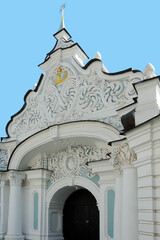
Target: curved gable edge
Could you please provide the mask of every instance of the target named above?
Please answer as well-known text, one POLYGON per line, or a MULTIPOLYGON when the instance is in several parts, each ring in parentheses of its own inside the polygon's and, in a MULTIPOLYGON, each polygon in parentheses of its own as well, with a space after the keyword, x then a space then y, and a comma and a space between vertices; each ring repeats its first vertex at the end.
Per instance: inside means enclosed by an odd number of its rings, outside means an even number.
MULTIPOLYGON (((112 79, 116 80, 116 75, 118 80, 119 77, 120 79, 122 74, 126 75, 128 77, 129 75, 127 74, 132 74, 133 76, 133 77, 131 76, 132 79, 134 76, 140 79, 141 79, 143 74, 139 71, 133 70, 130 68, 123 71, 122 71, 115 73, 109 73, 103 72, 102 68, 102 64, 101 60, 97 59, 92 59, 83 67, 82 68, 74 58, 76 65, 80 66, 79 67, 79 69, 83 69, 84 73, 85 73, 86 69, 88 71, 93 68, 95 64, 100 63, 99 67, 102 74, 102 75, 107 76, 108 76, 111 81, 112 79)), ((27 104, 27 99, 30 94, 31 93, 35 92, 36 93, 38 91, 39 87, 41 84, 43 77, 44 79, 44 74, 41 74, 40 78, 36 87, 34 90, 30 90, 25 94, 24 99, 24 104, 22 108, 21 108, 19 112, 18 112, 12 116, 11 115, 11 120, 7 123, 6 128, 7 137, 0 139, 4 142, 11 138, 11 137, 8 130, 10 125, 12 124, 16 117, 24 112, 26 108, 27 104)), ((89 119, 82 119, 84 120, 96 120, 91 118, 89 119)), ((75 121, 77 121, 82 120, 80 119, 75 119, 75 121)), ((55 123, 53 123, 49 125, 53 125, 55 123)), ((11 139, 13 140, 17 139, 15 138, 16 139, 11 139)), ((70 121, 65 121, 68 122, 70 121)), ((134 85, 133 86, 134 88, 134 85)))
POLYGON ((12 115, 10 120, 7 124, 6 127, 6 131, 7 137, 2 137, 1 140, 2 142, 8 139, 9 137, 10 139, 10 136, 8 130, 9 125, 13 122, 14 118, 23 112, 26 107, 27 103, 27 98, 31 92, 37 92, 42 80, 44 76, 45 75, 41 74, 39 80, 35 89, 33 90, 31 90, 31 89, 27 91, 24 97, 24 103, 22 107, 18 112, 13 115, 12 115))

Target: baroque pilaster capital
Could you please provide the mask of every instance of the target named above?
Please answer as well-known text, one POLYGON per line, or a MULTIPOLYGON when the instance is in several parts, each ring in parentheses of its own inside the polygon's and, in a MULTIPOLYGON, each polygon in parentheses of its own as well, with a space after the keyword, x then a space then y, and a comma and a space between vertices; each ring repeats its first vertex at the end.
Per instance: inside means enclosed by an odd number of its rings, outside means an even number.
POLYGON ((1 149, 0 147, 0 168, 5 169, 6 169, 8 160, 8 151, 5 149, 1 149))
POLYGON ((13 186, 21 186, 22 181, 26 178, 26 174, 18 172, 12 171, 10 172, 9 173, 9 177, 8 178, 10 182, 10 185, 13 186))
POLYGON ((113 165, 115 168, 116 169, 120 171, 122 167, 132 165, 132 162, 136 160, 136 156, 135 152, 131 149, 130 149, 129 145, 126 141, 124 142, 123 142, 117 145, 114 145, 112 148, 112 159, 113 165))
POLYGON ((5 173, 0 173, 0 181, 4 181, 7 180, 7 177, 5 173))
POLYGON ((6 173, 0 173, 0 186, 4 186, 6 183, 8 179, 6 173))

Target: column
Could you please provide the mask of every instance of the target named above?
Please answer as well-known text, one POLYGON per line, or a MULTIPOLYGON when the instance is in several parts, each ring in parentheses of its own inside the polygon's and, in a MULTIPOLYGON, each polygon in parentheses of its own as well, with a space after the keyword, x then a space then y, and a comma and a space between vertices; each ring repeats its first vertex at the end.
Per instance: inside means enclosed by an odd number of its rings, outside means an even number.
POLYGON ((7 178, 5 173, 0 173, 0 239, 3 239, 5 234, 6 234, 7 230, 6 224, 7 225, 6 221, 7 215, 7 207, 8 209, 7 202, 8 204, 6 197, 7 197, 6 190, 7 192, 6 187, 7 178))
POLYGON ((116 171, 115 189, 115 201, 114 218, 114 236, 115 240, 121 240, 121 228, 122 212, 122 172, 120 171, 116 171))
POLYGON ((26 175, 22 173, 14 171, 9 172, 10 190, 9 206, 8 223, 8 229, 7 234, 5 237, 6 240, 11 240, 15 239, 19 240, 24 239, 24 236, 22 234, 21 225, 22 227, 21 220, 21 184, 23 179, 25 179, 26 175))
MULTIPOLYGON (((133 161, 136 160, 136 156, 132 150, 129 147, 128 143, 124 140, 120 145, 116 146, 114 150, 114 154, 119 161, 122 167, 123 173, 123 175, 122 180, 116 180, 118 181, 117 186, 118 188, 118 184, 122 181, 122 193, 122 203, 120 212, 116 211, 115 214, 117 214, 115 217, 119 223, 120 224, 120 216, 121 214, 121 238, 117 237, 117 233, 119 233, 120 231, 117 226, 115 226, 116 230, 117 231, 115 240, 120 240, 118 239, 125 240, 137 240, 138 238, 138 210, 137 189, 137 174, 136 169, 132 164, 133 161), (118 221, 117 217, 119 217, 118 221)), ((120 204, 116 202, 117 207, 120 208, 120 204)), ((119 197, 121 195, 120 191, 119 193, 119 197)), ((117 200, 116 198, 116 201, 120 201, 119 199, 117 200)))
POLYGON ((129 240, 127 239, 133 240, 137 240, 138 238, 138 208, 137 189, 137 177, 136 170, 132 165, 128 165, 123 167, 123 183, 122 200, 123 198, 122 205, 122 239, 125 240, 129 240))
POLYGON ((114 143, 112 143, 113 148, 112 149, 112 163, 115 170, 115 176, 116 174, 115 183, 115 200, 114 217, 114 239, 117 240, 121 240, 122 217, 122 179, 122 171, 123 173, 121 166, 121 159, 119 156, 119 147, 115 146, 114 147, 114 143))

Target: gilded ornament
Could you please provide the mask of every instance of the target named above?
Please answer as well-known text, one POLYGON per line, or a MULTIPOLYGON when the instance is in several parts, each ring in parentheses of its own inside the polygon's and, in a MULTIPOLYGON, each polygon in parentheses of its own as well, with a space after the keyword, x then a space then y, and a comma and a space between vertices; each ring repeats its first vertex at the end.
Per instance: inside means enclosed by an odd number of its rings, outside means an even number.
POLYGON ((61 71, 63 70, 59 67, 57 71, 57 75, 56 73, 54 81, 55 86, 60 83, 63 82, 64 82, 68 75, 67 71, 61 71))

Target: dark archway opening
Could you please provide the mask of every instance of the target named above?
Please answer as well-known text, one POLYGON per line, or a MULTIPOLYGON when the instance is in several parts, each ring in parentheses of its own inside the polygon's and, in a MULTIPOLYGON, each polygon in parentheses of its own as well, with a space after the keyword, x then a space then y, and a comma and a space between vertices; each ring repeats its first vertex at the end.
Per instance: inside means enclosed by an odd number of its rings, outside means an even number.
POLYGON ((99 240, 99 213, 95 198, 94 197, 88 190, 84 189, 80 189, 71 194, 66 201, 64 206, 63 215, 63 229, 64 239, 67 240, 99 240))

